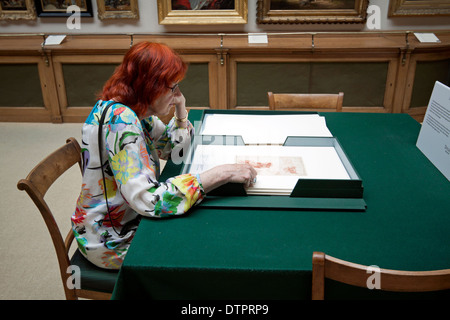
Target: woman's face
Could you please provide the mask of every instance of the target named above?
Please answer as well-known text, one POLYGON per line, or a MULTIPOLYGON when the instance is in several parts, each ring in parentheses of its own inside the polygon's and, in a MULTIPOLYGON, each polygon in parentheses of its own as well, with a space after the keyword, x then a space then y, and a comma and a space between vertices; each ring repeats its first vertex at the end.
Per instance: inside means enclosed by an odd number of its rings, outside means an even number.
POLYGON ((147 114, 143 116, 146 117, 153 115, 159 116, 163 116, 167 115, 170 111, 174 103, 174 98, 181 93, 178 86, 178 83, 172 83, 170 88, 169 86, 166 92, 159 96, 153 103, 153 104, 149 106, 147 114))

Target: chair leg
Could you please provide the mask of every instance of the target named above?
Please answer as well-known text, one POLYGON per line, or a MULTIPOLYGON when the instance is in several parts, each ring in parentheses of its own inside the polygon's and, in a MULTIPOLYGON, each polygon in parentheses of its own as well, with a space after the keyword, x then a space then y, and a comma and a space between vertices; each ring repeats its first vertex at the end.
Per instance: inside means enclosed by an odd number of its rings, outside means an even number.
POLYGON ((324 300, 324 293, 325 271, 325 254, 321 252, 314 252, 313 255, 312 281, 312 300, 324 300))

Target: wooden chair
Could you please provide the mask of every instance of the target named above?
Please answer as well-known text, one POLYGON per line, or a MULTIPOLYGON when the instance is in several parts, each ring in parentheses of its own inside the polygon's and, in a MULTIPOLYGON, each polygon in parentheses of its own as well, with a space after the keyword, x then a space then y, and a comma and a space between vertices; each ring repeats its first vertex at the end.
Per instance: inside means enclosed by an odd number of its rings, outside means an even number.
MULTIPOLYGON (((367 272, 368 266, 353 263, 335 258, 327 255, 322 252, 313 252, 312 287, 312 300, 324 300, 324 292, 325 278, 330 279, 350 285, 367 288, 367 281, 373 272, 367 272)), ((436 291, 450 289, 450 269, 430 271, 405 271, 382 269, 376 270, 379 272, 380 278, 380 290, 398 292, 423 292, 436 291)))
POLYGON ((300 110, 314 111, 318 110, 323 111, 331 111, 342 112, 344 93, 340 92, 339 94, 305 94, 283 93, 275 94, 268 91, 269 110, 300 110))
MULTIPOLYGON (((70 246, 75 238, 71 229, 64 240, 50 208, 44 197, 47 191, 54 182, 64 173, 73 166, 78 163, 81 172, 81 158, 80 147, 75 138, 69 138, 64 146, 59 148, 48 156, 33 168, 26 178, 19 181, 17 186, 19 190, 25 190, 39 210, 46 224, 55 248, 60 270, 61 277, 65 293, 66 299, 71 300, 75 300, 79 298, 96 299, 110 299, 118 273, 116 270, 107 270, 99 268, 87 261, 77 249, 71 260, 69 257, 69 252, 70 246), (67 282, 72 275, 68 270, 69 266, 78 266, 80 270, 81 289, 69 289, 67 282)), ((69 208, 74 207, 74 203, 69 208)))

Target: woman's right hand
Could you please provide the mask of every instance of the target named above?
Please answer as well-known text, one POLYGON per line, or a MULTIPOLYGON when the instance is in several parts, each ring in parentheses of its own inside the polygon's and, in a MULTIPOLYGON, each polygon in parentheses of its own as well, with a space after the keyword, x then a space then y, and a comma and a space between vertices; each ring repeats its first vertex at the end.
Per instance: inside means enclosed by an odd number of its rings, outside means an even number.
POLYGON ((247 164, 225 164, 213 168, 200 174, 201 182, 206 193, 220 186, 230 182, 233 183, 243 183, 247 187, 252 186, 256 180, 257 172, 251 165, 247 164))

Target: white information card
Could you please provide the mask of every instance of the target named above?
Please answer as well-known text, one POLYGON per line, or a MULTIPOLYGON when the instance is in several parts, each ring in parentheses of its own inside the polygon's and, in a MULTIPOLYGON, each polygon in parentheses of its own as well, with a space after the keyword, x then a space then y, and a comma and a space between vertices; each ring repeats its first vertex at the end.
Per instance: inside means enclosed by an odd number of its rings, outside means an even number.
POLYGON ((414 33, 414 34, 418 40, 422 43, 437 43, 441 42, 436 36, 434 33, 414 33))
POLYGON ((450 182, 450 88, 440 82, 436 81, 423 122, 416 145, 450 182))
POLYGON ((46 39, 45 40, 44 45, 58 45, 62 43, 62 42, 66 37, 66 35, 48 35, 46 39))

